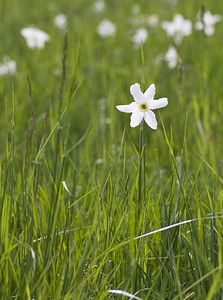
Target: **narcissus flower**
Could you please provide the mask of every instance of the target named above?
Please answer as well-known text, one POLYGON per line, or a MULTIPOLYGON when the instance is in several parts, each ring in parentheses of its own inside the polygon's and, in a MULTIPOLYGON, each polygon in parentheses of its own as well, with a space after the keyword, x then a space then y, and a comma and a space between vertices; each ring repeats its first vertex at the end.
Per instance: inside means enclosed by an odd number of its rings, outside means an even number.
POLYGON ((177 14, 178 15, 175 15, 172 22, 165 21, 161 23, 164 30, 165 29, 168 36, 174 38, 176 44, 180 45, 184 36, 189 36, 192 32, 192 23, 190 20, 184 19, 185 18, 181 15, 177 14))
POLYGON ((97 13, 102 13, 105 9, 105 4, 104 0, 98 0, 94 3, 93 8, 94 12, 97 13))
POLYGON ((213 35, 215 31, 215 24, 221 21, 221 16, 219 15, 212 15, 209 11, 205 11, 202 17, 198 16, 198 20, 195 24, 195 29, 199 31, 203 30, 206 35, 209 36, 213 35))
POLYGON ((1 64, 0 65, 0 76, 7 75, 7 74, 14 75, 16 74, 16 62, 12 60, 8 57, 4 57, 3 59, 3 63, 1 64))
POLYGON ((109 20, 107 19, 103 19, 105 20, 101 21, 99 25, 98 24, 97 32, 102 38, 111 37, 115 36, 116 32, 116 25, 109 20))
POLYGON ((128 105, 120 105, 116 106, 117 109, 122 112, 128 113, 132 113, 131 118, 130 126, 135 127, 139 125, 144 119, 148 126, 155 130, 157 129, 157 122, 156 117, 153 111, 152 110, 158 109, 164 107, 168 105, 168 99, 166 98, 161 98, 157 100, 154 100, 155 90, 155 85, 153 84, 152 83, 144 93, 141 91, 140 86, 138 83, 136 83, 130 86, 130 92, 133 97, 135 101, 131 103, 128 105))
POLYGON ((138 47, 146 41, 148 36, 148 31, 143 27, 139 27, 141 28, 138 28, 135 32, 134 36, 132 38, 132 42, 134 43, 135 47, 138 47))
POLYGON ((62 14, 58 14, 54 19, 54 24, 58 29, 65 30, 67 26, 67 19, 66 15, 62 14))
POLYGON ((49 41, 50 38, 48 34, 42 31, 37 28, 29 27, 25 28, 24 28, 20 31, 22 36, 25 38, 26 42, 28 47, 32 49, 35 48, 44 48, 46 42, 49 41))
POLYGON ((177 65, 179 60, 178 54, 175 48, 176 47, 170 46, 169 47, 164 57, 164 59, 170 69, 174 69, 177 65))

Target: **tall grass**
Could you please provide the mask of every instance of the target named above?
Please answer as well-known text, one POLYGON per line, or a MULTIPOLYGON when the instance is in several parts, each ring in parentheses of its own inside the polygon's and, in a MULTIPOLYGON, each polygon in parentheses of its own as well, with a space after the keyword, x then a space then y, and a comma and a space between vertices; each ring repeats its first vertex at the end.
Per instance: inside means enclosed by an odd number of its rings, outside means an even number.
MULTIPOLYGON (((132 47, 131 36, 135 26, 130 25, 132 1, 108 1, 106 11, 100 15, 92 13, 92 1, 59 1, 47 3, 43 1, 5 1, 0 3, 2 23, 0 30, 1 39, 0 58, 6 54, 17 61, 17 75, 0 77, 1 118, 0 122, 0 299, 132 299, 126 292, 142 299, 223 299, 223 255, 222 133, 222 37, 223 23, 217 24, 215 35, 209 38, 195 31, 177 48, 182 60, 177 69, 169 70, 164 62, 157 63, 156 57, 163 55, 172 41, 161 28, 150 29, 148 41, 139 50, 132 47), (158 97, 168 96, 169 106, 157 114, 159 126, 156 132, 146 127, 133 129, 129 128, 129 116, 117 112, 114 105, 130 103, 129 85, 139 81, 145 88, 152 82, 156 83, 158 97), (43 50, 29 50, 19 33, 19 29, 33 24, 50 33, 51 40, 43 50), (117 35, 113 38, 101 39, 96 32, 97 24, 105 17, 110 18, 118 27, 117 35), (54 15, 63 12, 68 16, 68 33, 57 30, 53 24, 54 15)), ((171 20, 173 15, 177 12, 194 21, 201 4, 214 13, 222 13, 223 5, 220 1, 179 1, 175 6, 168 5, 167 1, 161 0, 155 3, 144 1, 140 2, 143 14, 159 13, 161 20, 171 20)))

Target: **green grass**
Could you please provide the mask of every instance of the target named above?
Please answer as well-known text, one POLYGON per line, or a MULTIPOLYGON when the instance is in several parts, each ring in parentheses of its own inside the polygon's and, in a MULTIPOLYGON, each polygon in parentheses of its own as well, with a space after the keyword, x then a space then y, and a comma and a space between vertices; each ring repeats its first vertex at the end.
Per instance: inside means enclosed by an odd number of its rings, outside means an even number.
MULTIPOLYGON (((176 69, 170 70, 163 61, 157 63, 157 57, 164 55, 172 41, 161 27, 149 29, 149 37, 142 49, 134 49, 130 40, 135 27, 130 24, 133 1, 107 1, 107 9, 101 14, 92 13, 92 1, 15 1, 0 1, 1 35, 0 62, 5 54, 17 61, 17 75, 0 77, 0 218, 0 299, 84 299, 131 299, 125 296, 111 293, 107 290, 120 290, 133 294, 142 299, 223 299, 223 226, 222 115, 223 109, 222 38, 223 22, 217 24, 215 33, 210 39, 195 30, 177 49, 182 61, 176 69), (131 103, 132 99, 128 87, 137 81, 145 88, 154 81, 157 89, 156 97, 168 97, 170 105, 156 113, 159 130, 154 131, 148 127, 131 129, 129 125, 129 115, 118 112, 114 105, 131 103), (52 38, 43 50, 28 49, 19 29, 33 24, 47 32, 52 38), (101 39, 96 32, 97 24, 104 18, 110 18, 117 26, 116 37, 101 39), (53 19, 57 13, 65 13, 68 18, 67 35, 53 26, 53 19), (54 74, 54 69, 59 69, 59 75, 54 74)), ((223 12, 223 1, 179 1, 175 7, 163 0, 155 1, 140 1, 143 15, 159 14, 161 20, 172 20, 174 13, 180 13, 194 22, 198 11, 203 5, 214 14, 223 12)))

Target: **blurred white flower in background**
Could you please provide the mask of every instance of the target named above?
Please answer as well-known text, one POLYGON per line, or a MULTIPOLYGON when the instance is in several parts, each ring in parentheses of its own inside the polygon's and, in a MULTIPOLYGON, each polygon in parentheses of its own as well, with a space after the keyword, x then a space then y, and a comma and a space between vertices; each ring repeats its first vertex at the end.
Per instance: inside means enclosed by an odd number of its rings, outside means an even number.
POLYGON ((133 97, 135 101, 131 103, 128 105, 120 105, 116 106, 117 109, 122 112, 128 113, 132 113, 131 118, 130 126, 135 127, 139 125, 143 120, 144 119, 148 126, 155 130, 157 129, 157 124, 156 117, 152 110, 157 109, 164 107, 168 105, 168 99, 166 98, 161 98, 157 100, 154 100, 155 90, 155 85, 151 84, 145 92, 143 94, 138 83, 136 83, 130 86, 130 92, 133 97))
POLYGON ((95 162, 96 165, 100 165, 104 163, 104 159, 102 158, 97 158, 95 162))
POLYGON ((58 77, 59 76, 61 76, 61 72, 62 73, 60 68, 58 67, 57 67, 53 69, 53 74, 58 77))
POLYGON ((58 28, 62 30, 66 29, 67 25, 67 19, 66 15, 62 14, 59 14, 55 16, 54 21, 54 25, 58 28))
POLYGON ((37 48, 44 48, 46 42, 49 41, 50 38, 48 34, 43 31, 42 31, 37 28, 31 27, 26 27, 28 28, 23 28, 20 32, 21 34, 25 39, 28 47, 32 49, 37 48))
POLYGON ((136 26, 145 25, 149 25, 151 27, 157 27, 157 26, 159 22, 159 16, 155 14, 151 15, 136 15, 130 18, 130 23, 136 26))
POLYGON ((102 20, 98 26, 97 31, 97 32, 100 36, 104 38, 109 37, 115 36, 116 32, 116 25, 113 23, 108 19, 103 19, 105 20, 102 20))
POLYGON ((213 35, 215 31, 215 24, 221 21, 221 19, 222 19, 220 15, 212 15, 209 11, 205 11, 202 17, 198 16, 198 20, 195 24, 195 29, 199 31, 203 30, 206 35, 209 36, 213 35))
POLYGON ((104 12, 105 8, 105 2, 102 0, 98 0, 94 3, 93 7, 93 11, 96 13, 100 13, 104 12))
POLYGON ((138 47, 146 41, 148 37, 148 32, 146 28, 142 27, 141 27, 137 29, 136 29, 135 33, 132 38, 132 41, 136 47, 138 47))
POLYGON ((170 46, 169 47, 164 57, 164 59, 170 69, 174 69, 177 65, 179 60, 179 57, 177 52, 175 48, 176 47, 170 46))
POLYGON ((110 125, 111 123, 111 119, 108 115, 107 110, 107 101, 109 101, 105 98, 102 98, 98 100, 97 105, 98 103, 99 116, 98 116, 100 124, 101 136, 104 137, 106 136, 107 130, 107 125, 110 125))
POLYGON ((192 32, 192 23, 190 20, 184 19, 185 18, 181 15, 177 14, 178 15, 175 15, 172 22, 165 21, 161 23, 164 30, 165 29, 166 32, 169 37, 173 37, 176 44, 180 44, 181 43, 184 36, 189 36, 192 32))
POLYGON ((132 9, 132 14, 136 15, 139 14, 141 9, 139 5, 137 4, 133 4, 132 9))
POLYGON ((155 14, 148 16, 147 19, 147 24, 152 27, 156 27, 158 25, 159 21, 159 16, 155 14))
POLYGON ((16 62, 12 60, 8 57, 4 57, 3 60, 3 62, 4 63, 0 64, 0 76, 3 76, 8 74, 13 75, 17 74, 16 73, 16 62))

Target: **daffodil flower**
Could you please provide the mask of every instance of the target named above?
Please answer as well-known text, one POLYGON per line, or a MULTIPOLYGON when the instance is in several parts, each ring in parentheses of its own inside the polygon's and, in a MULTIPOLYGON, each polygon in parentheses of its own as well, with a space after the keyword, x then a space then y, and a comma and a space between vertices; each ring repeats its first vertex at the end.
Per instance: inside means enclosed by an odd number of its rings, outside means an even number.
POLYGON ((134 37, 133 35, 132 39, 133 44, 134 42, 135 47, 138 47, 146 41, 148 37, 148 33, 146 29, 143 27, 141 27, 139 28, 135 31, 134 37))
POLYGON ((144 93, 141 91, 140 86, 138 83, 136 83, 130 86, 130 92, 133 97, 135 101, 131 103, 128 105, 120 105, 116 106, 117 109, 122 112, 128 113, 132 113, 131 118, 130 126, 135 127, 139 125, 144 119, 148 126, 155 130, 157 129, 157 122, 156 117, 153 111, 152 110, 158 109, 164 107, 168 105, 168 99, 166 98, 161 98, 157 100, 154 100, 155 90, 155 85, 153 84, 152 83, 144 93))
POLYGON ((44 48, 46 42, 49 41, 50 38, 48 34, 43 31, 38 29, 39 28, 28 27, 26 28, 21 29, 21 34, 25 39, 28 47, 32 49, 37 48, 44 48))
POLYGON ((192 23, 190 20, 184 19, 185 18, 181 15, 177 14, 178 15, 175 15, 172 22, 165 21, 161 23, 164 30, 166 30, 167 35, 174 38, 175 42, 177 45, 181 44, 182 40, 184 36, 189 36, 192 32, 192 23))
POLYGON ((57 28, 61 30, 65 30, 67 26, 67 19, 66 15, 65 15, 61 13, 61 14, 56 15, 54 19, 54 24, 57 28))
POLYGON ((202 18, 199 16, 198 15, 198 20, 195 24, 195 29, 199 31, 203 30, 206 35, 209 36, 213 35, 215 32, 215 24, 221 21, 221 16, 219 15, 212 15, 209 11, 205 11, 202 18))
POLYGON ((109 20, 107 19, 105 19, 101 21, 98 27, 97 32, 102 38, 111 37, 115 36, 116 32, 116 25, 109 20))
POLYGON ((175 48, 176 47, 170 46, 169 47, 164 57, 164 61, 165 60, 167 64, 170 69, 174 69, 177 65, 179 60, 178 54, 175 48))
POLYGON ((16 62, 12 60, 8 57, 4 57, 3 59, 3 63, 1 64, 0 65, 0 76, 9 74, 11 75, 15 75, 16 73, 16 62))

